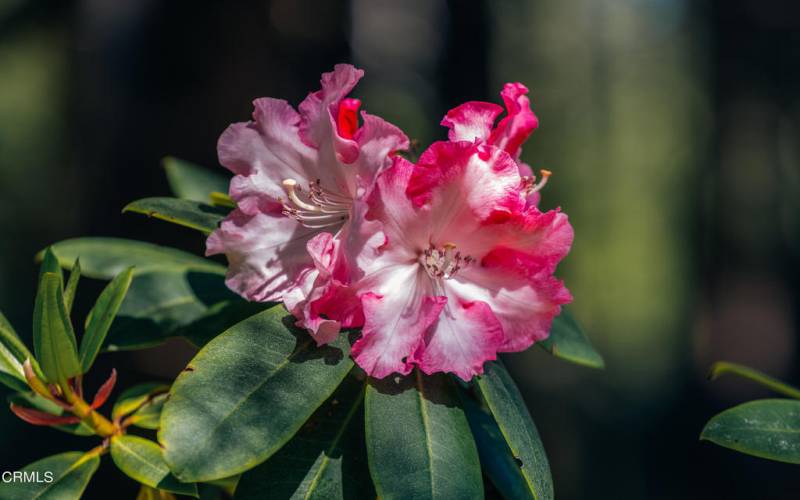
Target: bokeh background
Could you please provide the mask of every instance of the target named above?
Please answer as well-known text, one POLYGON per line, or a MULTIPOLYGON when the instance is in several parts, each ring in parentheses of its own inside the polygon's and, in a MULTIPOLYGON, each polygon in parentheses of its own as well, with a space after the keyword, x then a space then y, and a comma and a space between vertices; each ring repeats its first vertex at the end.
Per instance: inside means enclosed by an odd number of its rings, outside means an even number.
MULTIPOLYGON (((575 295, 574 310, 609 367, 602 372, 565 364, 536 349, 506 358, 525 395, 549 454, 559 499, 799 499, 800 475, 796 467, 743 456, 697 440, 704 421, 722 409, 769 393, 741 380, 706 381, 710 363, 721 358, 748 364, 791 382, 800 382, 797 340, 800 234, 800 4, 789 0, 502 0, 498 1, 390 0, 157 1, 153 0, 0 0, 0 309, 28 337, 36 280, 35 253, 50 243, 73 236, 106 235, 141 239, 202 252, 203 241, 193 232, 119 212, 126 201, 168 193, 159 159, 170 154, 216 168, 215 140, 228 123, 248 119, 253 97, 278 96, 296 103, 318 86, 319 74, 341 61, 363 66, 367 75, 355 92, 369 111, 397 124, 423 145, 446 136, 438 122, 448 109, 468 99, 499 101, 501 83, 520 80, 528 86, 541 125, 523 151, 526 162, 555 172, 544 194, 544 206, 562 206, 576 229, 575 245, 559 271, 575 295)), ((58 451, 89 448, 87 440, 29 426, 3 410, 0 414, 0 469, 8 471, 58 451)), ((173 376, 193 353, 186 344, 175 342, 150 352, 105 354, 89 387, 95 387, 113 366, 119 367, 121 384, 173 376)), ((133 498, 137 487, 106 461, 88 489, 87 498, 133 498)), ((92 284, 85 279, 81 295, 93 299, 92 284)))

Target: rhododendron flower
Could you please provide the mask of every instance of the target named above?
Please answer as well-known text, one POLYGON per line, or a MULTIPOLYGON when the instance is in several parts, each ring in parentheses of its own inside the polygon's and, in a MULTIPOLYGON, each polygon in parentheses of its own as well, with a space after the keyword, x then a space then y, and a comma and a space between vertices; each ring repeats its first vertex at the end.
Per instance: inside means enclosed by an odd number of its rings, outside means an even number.
POLYGON ((369 375, 381 378, 395 372, 408 374, 416 364, 424 373, 453 372, 466 381, 483 372, 483 364, 503 351, 519 351, 548 336, 552 320, 572 298, 562 282, 552 276, 557 264, 568 253, 574 234, 565 214, 556 210, 544 213, 525 202, 518 165, 506 151, 493 145, 462 141, 435 143, 421 156, 416 166, 398 156, 392 166, 380 175, 367 201, 369 207, 364 227, 352 232, 346 244, 358 251, 358 266, 363 274, 353 286, 359 290, 365 321, 361 338, 353 345, 352 356, 369 375), (381 231, 376 233, 372 224, 380 224, 381 231))
POLYGON ((538 119, 531 109, 527 86, 518 83, 506 83, 500 94, 506 107, 507 115, 494 126, 495 122, 503 111, 502 107, 494 103, 478 101, 470 101, 450 110, 440 124, 450 129, 448 136, 451 141, 468 141, 492 145, 502 149, 512 156, 518 165, 523 184, 523 190, 528 195, 530 204, 538 204, 539 198, 538 192, 543 188, 551 174, 549 170, 540 170, 541 177, 538 182, 530 166, 521 161, 522 145, 539 125, 538 119))
POLYGON ((233 290, 252 301, 282 301, 320 343, 332 340, 339 331, 340 324, 314 314, 311 302, 323 291, 319 279, 328 287, 347 280, 347 269, 339 265, 336 239, 347 231, 354 200, 367 193, 373 183, 375 174, 391 163, 390 153, 408 147, 408 139, 399 129, 375 116, 361 113, 363 124, 359 127, 358 112, 360 101, 346 97, 364 73, 350 65, 337 65, 333 72, 322 74, 321 90, 309 94, 296 111, 284 100, 265 98, 254 100, 253 121, 232 124, 221 136, 217 145, 220 163, 235 174, 230 185, 230 195, 237 207, 207 240, 207 255, 225 254, 229 262, 226 284, 233 290))

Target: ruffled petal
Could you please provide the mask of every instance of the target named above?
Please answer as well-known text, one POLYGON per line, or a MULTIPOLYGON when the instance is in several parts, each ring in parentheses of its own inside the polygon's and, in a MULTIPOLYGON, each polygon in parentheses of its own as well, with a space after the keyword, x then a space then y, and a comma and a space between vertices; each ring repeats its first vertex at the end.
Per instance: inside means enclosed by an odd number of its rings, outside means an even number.
POLYGON ((409 182, 406 192, 416 206, 428 205, 436 217, 440 232, 449 227, 463 230, 458 224, 461 220, 477 219, 481 222, 496 222, 508 219, 514 213, 524 208, 524 200, 520 191, 521 179, 517 165, 511 157, 503 151, 494 147, 463 142, 436 142, 421 155, 417 168, 409 182))
POLYGON ((413 359, 424 373, 448 372, 454 373, 465 381, 469 381, 473 376, 482 374, 484 362, 496 359, 497 352, 504 340, 503 328, 487 304, 479 301, 464 301, 451 291, 447 298, 447 303, 437 320, 426 333, 424 343, 419 345, 413 359))
POLYGON ((218 155, 221 164, 236 174, 231 183, 230 194, 241 210, 251 215, 258 211, 270 211, 285 194, 281 184, 283 179, 290 178, 307 182, 309 167, 314 164, 316 152, 301 141, 298 134, 300 117, 286 101, 268 98, 254 100, 255 109, 252 122, 231 124, 223 133, 218 142, 218 155))
POLYGON ((392 164, 394 152, 406 150, 409 146, 409 139, 399 128, 377 116, 362 112, 363 124, 354 137, 359 147, 359 155, 356 165, 359 181, 359 185, 364 191, 368 191, 374 183, 377 174, 392 164))
POLYGON ((494 260, 477 266, 468 267, 460 272, 456 278, 448 282, 448 287, 463 301, 480 301, 486 304, 502 326, 503 338, 497 350, 503 352, 524 350, 536 341, 543 340, 548 336, 553 318, 559 314, 561 305, 569 303, 572 297, 561 281, 548 274, 542 274, 532 277, 520 275, 514 262, 494 260))
POLYGON ((306 242, 319 231, 303 227, 293 219, 275 213, 258 213, 250 216, 237 208, 221 223, 220 227, 210 235, 206 243, 206 255, 225 254, 229 263, 226 281, 228 287, 249 300, 261 302, 283 300, 284 296, 301 285, 308 278, 307 274, 315 269, 313 263, 306 250, 306 242))
POLYGON ((489 137, 489 143, 506 151, 514 158, 518 159, 521 152, 521 146, 538 126, 538 119, 530 108, 530 102, 527 96, 528 90, 522 83, 507 83, 501 92, 501 96, 508 112, 507 116, 500 121, 489 137))
POLYGON ((450 141, 486 142, 489 138, 495 121, 504 109, 496 104, 478 101, 470 101, 450 110, 440 124, 449 128, 448 137, 450 141))
POLYGON ((372 377, 383 378, 393 373, 408 374, 412 368, 411 356, 422 341, 424 333, 436 319, 444 306, 446 299, 432 296, 429 282, 416 265, 397 266, 384 269, 375 277, 376 281, 370 291, 361 296, 365 321, 361 336, 353 346, 351 353, 356 362, 372 377))
POLYGON ((310 93, 298 107, 303 119, 300 129, 300 136, 309 146, 317 148, 330 136, 330 127, 331 123, 330 106, 335 103, 333 118, 338 114, 338 102, 346 97, 364 75, 364 71, 347 64, 337 64, 332 72, 324 73, 321 78, 321 89, 315 92, 310 93))

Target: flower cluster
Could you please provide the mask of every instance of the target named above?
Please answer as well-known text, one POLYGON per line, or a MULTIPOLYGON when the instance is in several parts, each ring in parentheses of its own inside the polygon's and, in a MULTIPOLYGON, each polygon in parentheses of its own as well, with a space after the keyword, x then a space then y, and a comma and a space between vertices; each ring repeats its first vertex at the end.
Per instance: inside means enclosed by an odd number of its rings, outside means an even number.
POLYGON ((520 159, 521 146, 538 125, 522 83, 506 84, 501 94, 506 109, 492 103, 468 102, 448 112, 441 124, 449 128, 448 140, 434 143, 413 163, 400 154, 410 143, 401 130, 378 117, 359 111, 360 101, 347 97, 364 72, 349 65, 339 65, 321 77, 322 90, 309 94, 296 112, 286 101, 268 98, 256 99, 252 121, 233 124, 219 137, 219 162, 234 173, 229 192, 237 207, 207 240, 207 254, 225 254, 229 262, 227 285, 251 301, 281 301, 320 345, 334 340, 342 328, 363 328, 351 355, 369 375, 381 378, 393 373, 407 374, 416 366, 426 373, 453 372, 466 381, 483 371, 483 364, 501 352, 519 351, 548 336, 552 320, 572 298, 562 282, 553 276, 557 264, 569 251, 574 234, 565 214, 557 210, 543 212, 538 209, 539 193, 550 173, 542 170, 539 180, 520 159))

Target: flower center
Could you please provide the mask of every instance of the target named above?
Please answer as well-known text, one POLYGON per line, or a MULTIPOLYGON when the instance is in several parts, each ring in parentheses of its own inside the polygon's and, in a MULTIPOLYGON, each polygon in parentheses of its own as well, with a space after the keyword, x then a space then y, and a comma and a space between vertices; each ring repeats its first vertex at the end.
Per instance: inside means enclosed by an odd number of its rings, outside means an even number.
POLYGON ((319 179, 309 185, 307 192, 303 190, 294 179, 284 179, 282 184, 287 195, 287 201, 281 200, 283 204, 283 214, 296 220, 306 227, 313 228, 322 228, 339 224, 348 219, 352 203, 351 199, 321 187, 319 179))
POLYGON ((459 270, 474 262, 474 258, 470 256, 463 256, 453 243, 447 243, 440 247, 431 247, 423 251, 419 257, 419 261, 429 276, 433 279, 449 279, 456 275, 459 270))

